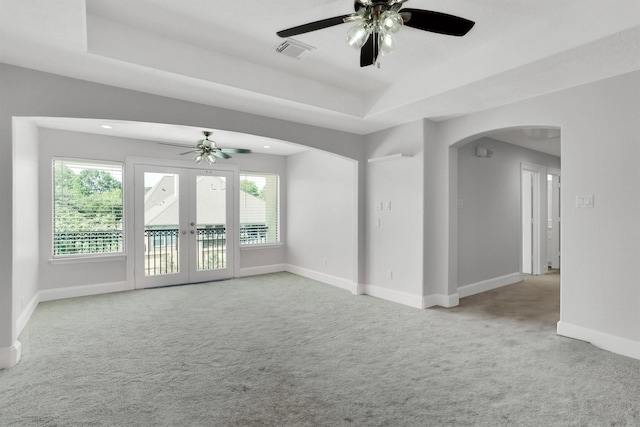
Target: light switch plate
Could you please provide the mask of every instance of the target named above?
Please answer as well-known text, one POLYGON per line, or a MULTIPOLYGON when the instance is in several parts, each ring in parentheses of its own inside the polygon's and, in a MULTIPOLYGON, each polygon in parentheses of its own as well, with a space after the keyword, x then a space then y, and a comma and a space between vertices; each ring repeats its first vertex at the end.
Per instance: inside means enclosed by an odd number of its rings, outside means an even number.
POLYGON ((576 207, 581 208, 593 208, 594 206, 594 196, 592 195, 584 195, 580 196, 576 196, 576 207))

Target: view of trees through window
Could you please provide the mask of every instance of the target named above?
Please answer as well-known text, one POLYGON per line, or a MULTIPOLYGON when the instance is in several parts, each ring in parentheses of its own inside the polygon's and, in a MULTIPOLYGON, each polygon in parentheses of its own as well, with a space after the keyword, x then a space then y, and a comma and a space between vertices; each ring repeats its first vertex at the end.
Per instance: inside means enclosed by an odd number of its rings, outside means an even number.
POLYGON ((279 243, 278 183, 278 176, 274 174, 241 173, 240 178, 240 241, 241 245, 279 243))
POLYGON ((54 187, 53 192, 53 228, 54 234, 53 255, 112 253, 123 252, 122 222, 123 218, 122 165, 113 163, 97 163, 54 159, 53 164, 54 187))

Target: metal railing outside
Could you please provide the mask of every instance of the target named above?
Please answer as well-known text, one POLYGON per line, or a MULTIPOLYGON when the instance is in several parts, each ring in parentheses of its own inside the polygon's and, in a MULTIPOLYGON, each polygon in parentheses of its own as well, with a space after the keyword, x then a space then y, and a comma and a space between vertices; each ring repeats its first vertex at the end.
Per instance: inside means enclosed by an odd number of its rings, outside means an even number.
POLYGON ((123 252, 123 234, 122 230, 113 230, 109 231, 88 231, 66 232, 54 232, 53 255, 95 254, 110 253, 118 253, 123 252))
MULTIPOLYGON (((107 231, 54 232, 54 255, 117 253, 123 252, 123 232, 119 230, 107 231)), ((179 271, 179 228, 169 229, 146 229, 144 233, 145 255, 145 275, 171 274, 179 271)), ((205 270, 226 268, 226 227, 221 227, 197 228, 197 244, 198 270, 205 270)), ((268 226, 259 224, 245 224, 240 226, 240 244, 260 244, 267 243, 267 236, 268 226)))

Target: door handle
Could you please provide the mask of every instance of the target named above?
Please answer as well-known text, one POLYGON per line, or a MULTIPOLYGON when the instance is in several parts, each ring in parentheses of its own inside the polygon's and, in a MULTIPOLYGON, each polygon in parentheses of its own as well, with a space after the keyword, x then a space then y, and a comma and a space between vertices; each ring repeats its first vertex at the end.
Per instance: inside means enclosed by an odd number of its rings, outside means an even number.
POLYGON ((181 232, 183 235, 186 234, 186 230, 182 230, 181 232))
POLYGON ((195 234, 195 230, 190 230, 190 234, 195 234))
POLYGON ((191 222, 190 224, 191 226, 195 226, 195 222, 191 222))

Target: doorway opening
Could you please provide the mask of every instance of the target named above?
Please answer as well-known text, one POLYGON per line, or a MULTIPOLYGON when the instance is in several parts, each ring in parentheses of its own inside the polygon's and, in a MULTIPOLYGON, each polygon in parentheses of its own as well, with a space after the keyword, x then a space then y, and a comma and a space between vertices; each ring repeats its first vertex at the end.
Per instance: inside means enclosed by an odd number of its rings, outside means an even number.
POLYGON ((559 273, 560 219, 559 188, 560 174, 560 130, 550 128, 518 128, 489 132, 462 140, 452 148, 451 177, 455 213, 452 217, 452 237, 456 255, 453 259, 456 268, 453 272, 459 297, 463 298, 520 282, 525 278, 545 275, 552 269, 559 273))
POLYGON ((136 165, 134 185, 135 201, 135 224, 140 224, 134 232, 135 264, 135 288, 144 288, 227 279, 233 277, 234 259, 233 171, 194 169, 145 165, 136 165))

